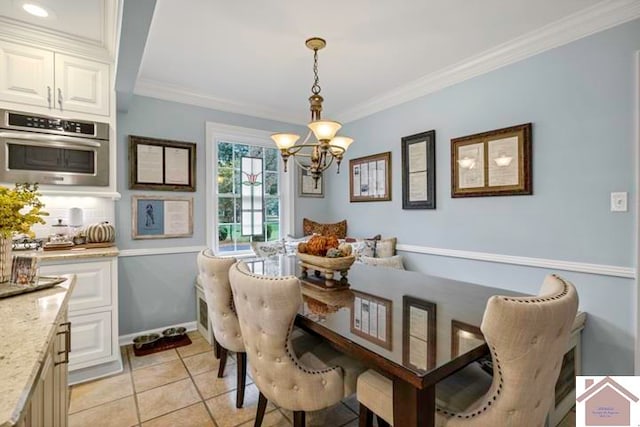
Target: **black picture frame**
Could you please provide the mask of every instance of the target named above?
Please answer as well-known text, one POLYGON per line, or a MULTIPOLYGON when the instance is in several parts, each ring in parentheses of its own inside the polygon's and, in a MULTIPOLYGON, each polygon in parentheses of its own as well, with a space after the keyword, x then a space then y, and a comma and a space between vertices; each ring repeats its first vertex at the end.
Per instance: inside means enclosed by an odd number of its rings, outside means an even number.
POLYGON ((435 159, 435 129, 424 132, 404 137, 401 139, 402 149, 402 209, 436 209, 436 188, 435 159))

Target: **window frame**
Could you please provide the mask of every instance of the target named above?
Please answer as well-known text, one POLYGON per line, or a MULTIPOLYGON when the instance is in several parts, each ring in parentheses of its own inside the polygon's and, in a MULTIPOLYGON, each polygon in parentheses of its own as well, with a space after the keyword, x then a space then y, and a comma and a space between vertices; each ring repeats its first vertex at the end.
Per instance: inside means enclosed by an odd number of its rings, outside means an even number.
MULTIPOLYGON (((237 144, 244 144, 272 148, 276 148, 270 137, 272 132, 251 128, 236 126, 213 122, 206 122, 205 166, 206 178, 206 195, 205 200, 206 206, 205 213, 206 217, 205 221, 206 243, 209 248, 213 249, 216 254, 220 254, 218 243, 218 184, 217 180, 218 160, 218 142, 225 142, 237 144)), ((279 173, 280 213, 281 237, 293 233, 295 216, 294 211, 295 202, 294 195, 294 175, 291 171, 284 173, 284 165, 280 164, 279 173)), ((252 254, 251 250, 245 251, 224 252, 225 255, 234 256, 242 256, 252 254)))

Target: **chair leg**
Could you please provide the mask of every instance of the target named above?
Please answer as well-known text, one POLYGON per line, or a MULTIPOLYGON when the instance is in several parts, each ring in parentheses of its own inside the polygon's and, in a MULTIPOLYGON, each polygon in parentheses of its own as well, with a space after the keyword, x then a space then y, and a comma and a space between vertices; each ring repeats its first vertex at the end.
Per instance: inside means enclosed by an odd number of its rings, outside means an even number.
POLYGON ((244 400, 245 387, 246 379, 246 370, 247 366, 246 359, 247 356, 245 352, 240 352, 236 354, 237 362, 237 385, 236 408, 242 408, 244 400))
POLYGON ((216 359, 220 359, 220 346, 219 344, 215 338, 216 337, 212 334, 213 343, 213 347, 214 355, 216 359))
POLYGON ((293 415, 294 419, 294 427, 305 427, 305 412, 303 411, 294 411, 293 415))
POLYGON ((220 346, 219 351, 220 349, 220 358, 218 374, 218 378, 222 378, 224 374, 224 370, 225 370, 227 360, 228 352, 226 348, 220 346))
POLYGON ((265 396, 260 391, 259 395, 259 399, 256 413, 256 417, 254 423, 254 427, 261 427, 265 412, 267 404, 267 400, 265 396))
POLYGON ((359 427, 372 427, 373 425, 373 413, 371 410, 361 403, 359 405, 359 427))
POLYGON ((378 415, 376 414, 377 421, 378 427, 390 427, 389 423, 388 423, 378 415))

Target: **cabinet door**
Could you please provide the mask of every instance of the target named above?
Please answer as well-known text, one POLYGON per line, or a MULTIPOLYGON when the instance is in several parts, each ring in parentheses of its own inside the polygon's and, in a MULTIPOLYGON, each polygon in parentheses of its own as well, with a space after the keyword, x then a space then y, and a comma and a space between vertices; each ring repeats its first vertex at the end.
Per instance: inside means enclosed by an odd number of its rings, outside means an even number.
POLYGON ((94 114, 109 115, 109 64, 97 62, 61 54, 55 54, 55 66, 56 108, 66 111, 74 111, 94 114))
POLYGON ((109 358, 112 354, 111 317, 112 313, 108 311, 98 313, 79 315, 69 315, 69 319, 72 324, 70 363, 69 369, 71 370, 91 365, 93 361, 104 358, 109 358))
MULTIPOLYGON (((69 304, 69 309, 71 312, 81 310, 106 306, 110 306, 112 301, 111 294, 111 261, 98 261, 94 262, 90 262, 70 264, 48 265, 43 265, 40 269, 40 275, 51 275, 76 274, 76 285, 71 296, 69 304)), ((75 334, 75 328, 72 333, 75 334)))
POLYGON ((51 108, 53 104, 54 74, 54 58, 52 52, 12 43, 0 41, 0 100, 10 102, 20 103, 51 108))

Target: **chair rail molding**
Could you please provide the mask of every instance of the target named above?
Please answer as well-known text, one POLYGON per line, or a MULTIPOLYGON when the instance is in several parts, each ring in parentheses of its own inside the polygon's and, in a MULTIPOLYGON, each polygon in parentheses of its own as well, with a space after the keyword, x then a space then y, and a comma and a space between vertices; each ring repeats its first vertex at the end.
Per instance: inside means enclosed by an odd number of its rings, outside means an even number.
POLYGON ((431 255, 459 258, 480 261, 515 265, 550 269, 557 270, 578 272, 583 273, 632 279, 636 279, 636 269, 632 267, 617 266, 570 261, 507 255, 491 253, 432 247, 403 244, 398 244, 396 248, 398 251, 431 255))
POLYGON ((124 249, 119 251, 119 257, 133 257, 140 256, 163 255, 171 254, 190 253, 195 253, 200 251, 206 249, 206 246, 180 246, 176 247, 170 247, 150 248, 128 249, 124 249))

